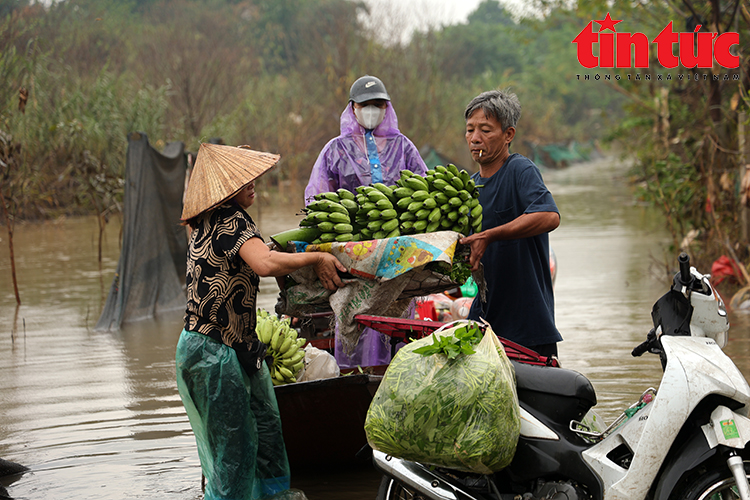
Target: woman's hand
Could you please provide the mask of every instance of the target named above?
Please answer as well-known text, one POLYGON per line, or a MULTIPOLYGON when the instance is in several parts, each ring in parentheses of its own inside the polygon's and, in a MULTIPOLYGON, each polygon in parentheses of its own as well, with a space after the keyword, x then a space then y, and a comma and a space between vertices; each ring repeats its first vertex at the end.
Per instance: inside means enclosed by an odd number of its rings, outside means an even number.
POLYGON ((346 272, 347 270, 345 266, 335 257, 331 254, 326 252, 317 252, 318 259, 313 266, 316 273, 321 282, 326 289, 334 291, 344 286, 344 284, 338 275, 338 271, 346 272))
POLYGON ((330 253, 324 252, 311 252, 289 253, 270 250, 260 238, 253 237, 246 241, 241 247, 239 252, 242 259, 260 276, 265 277, 269 276, 280 277, 306 266, 311 265, 325 288, 333 291, 345 285, 338 275, 338 271, 347 272, 346 267, 330 253))

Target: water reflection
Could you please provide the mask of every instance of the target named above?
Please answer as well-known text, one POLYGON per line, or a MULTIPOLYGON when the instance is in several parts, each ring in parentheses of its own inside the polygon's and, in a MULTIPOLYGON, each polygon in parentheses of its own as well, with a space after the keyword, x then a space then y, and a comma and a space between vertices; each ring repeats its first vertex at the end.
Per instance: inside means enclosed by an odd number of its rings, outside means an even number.
MULTIPOLYGON (((0 457, 30 466, 33 470, 8 487, 11 495, 19 499, 53 498, 57 499, 148 498, 200 499, 200 472, 195 442, 175 387, 174 349, 181 327, 181 311, 147 321, 126 324, 120 332, 93 332, 119 257, 119 223, 109 223, 105 235, 101 273, 97 261, 98 227, 94 218, 79 218, 41 224, 17 225, 14 239, 22 304, 13 330, 16 311, 5 235, 0 243, 0 457)), ((600 411, 609 421, 638 397, 644 389, 657 385, 662 372, 655 356, 630 357, 630 351, 649 331, 651 305, 668 287, 665 258, 662 249, 668 241, 656 214, 634 204, 622 178, 625 168, 609 162, 596 162, 544 174, 563 215, 561 227, 550 236, 559 263, 556 287, 556 320, 565 340, 559 347, 563 365, 588 375, 598 392, 600 411)), ((352 471, 294 472, 293 484, 306 491, 310 499, 373 498, 380 478, 368 468, 352 471)), ((297 225, 299 205, 288 201, 274 206, 267 200, 250 210, 265 236, 297 225)), ((733 318, 728 352, 746 374, 750 365, 750 318, 733 318)), ((258 305, 272 311, 277 295, 275 279, 262 279, 258 305)))

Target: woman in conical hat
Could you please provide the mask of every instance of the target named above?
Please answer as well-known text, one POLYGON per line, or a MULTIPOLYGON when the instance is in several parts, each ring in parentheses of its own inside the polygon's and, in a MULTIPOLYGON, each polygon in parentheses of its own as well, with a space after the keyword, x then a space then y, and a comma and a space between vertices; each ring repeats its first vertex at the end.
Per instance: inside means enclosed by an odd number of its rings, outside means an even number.
POLYGON ((241 147, 201 144, 185 197, 182 219, 191 227, 187 267, 187 304, 183 330, 177 346, 176 363, 178 389, 196 438, 202 469, 207 481, 204 499, 250 499, 264 498, 289 488, 290 475, 277 404, 268 368, 263 361, 266 347, 256 336, 256 301, 260 276, 282 276, 305 266, 313 266, 325 287, 334 290, 343 285, 337 273, 347 269, 331 254, 322 252, 288 253, 272 251, 266 246, 256 225, 245 211, 255 200, 255 180, 275 165, 281 157, 241 147))

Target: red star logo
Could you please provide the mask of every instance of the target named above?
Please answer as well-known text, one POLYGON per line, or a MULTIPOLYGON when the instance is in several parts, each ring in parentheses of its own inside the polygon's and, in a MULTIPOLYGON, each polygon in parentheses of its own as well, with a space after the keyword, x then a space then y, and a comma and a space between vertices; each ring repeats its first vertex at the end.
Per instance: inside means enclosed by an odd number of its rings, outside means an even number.
POLYGON ((619 20, 615 21, 610 17, 610 13, 608 12, 604 20, 600 21, 593 21, 601 25, 600 26, 599 32, 608 29, 612 31, 612 32, 616 32, 616 29, 614 25, 622 21, 623 20, 619 20))

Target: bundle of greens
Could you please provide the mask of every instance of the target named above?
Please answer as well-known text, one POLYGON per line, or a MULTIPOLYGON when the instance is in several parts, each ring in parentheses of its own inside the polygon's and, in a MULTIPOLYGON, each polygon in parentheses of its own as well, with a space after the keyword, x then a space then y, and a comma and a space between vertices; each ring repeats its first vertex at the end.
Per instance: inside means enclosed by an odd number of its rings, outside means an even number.
POLYGON ((375 449, 397 457, 443 467, 484 474, 495 472, 507 466, 512 461, 520 431, 520 420, 513 368, 497 338, 489 327, 482 337, 477 325, 457 326, 408 344, 398 351, 391 363, 368 410, 365 427, 368 442, 375 449))

